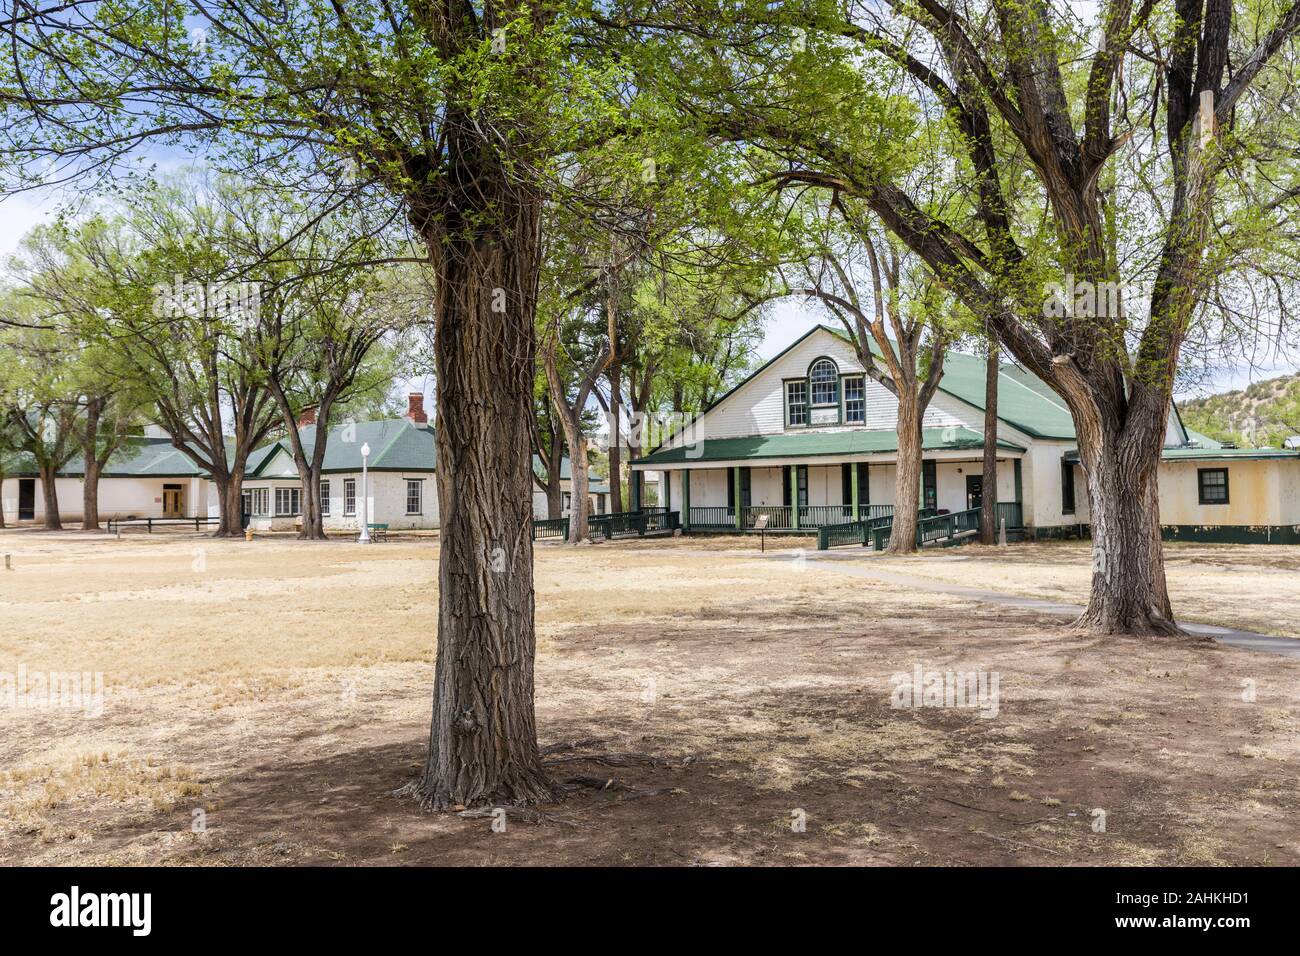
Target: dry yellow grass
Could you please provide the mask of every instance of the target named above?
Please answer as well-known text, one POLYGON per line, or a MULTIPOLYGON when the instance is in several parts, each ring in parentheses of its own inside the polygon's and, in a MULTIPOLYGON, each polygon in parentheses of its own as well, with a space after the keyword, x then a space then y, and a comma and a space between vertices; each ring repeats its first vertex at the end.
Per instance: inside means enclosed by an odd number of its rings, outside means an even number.
MULTIPOLYGON (((175 536, 114 540, 11 532, 0 537, 16 568, 0 577, 0 670, 103 671, 104 715, 92 719, 70 709, 0 711, 0 861, 140 863, 433 862, 1061 862, 1296 862, 1300 857, 1296 828, 1300 663, 1202 646, 1088 639, 1030 611, 994 607, 826 571, 800 553, 809 540, 768 542, 776 557, 760 558, 753 538, 537 547, 538 725, 543 743, 599 737, 603 749, 650 752, 669 763, 638 771, 567 762, 556 768, 664 790, 665 796, 612 806, 576 796, 559 812, 574 825, 513 830, 508 845, 458 818, 429 817, 390 796, 423 759, 436 638, 437 544, 426 540, 363 548, 349 543, 308 544, 276 538, 246 542, 175 536), (965 712, 892 710, 889 679, 915 665, 1000 670, 1004 705, 996 721, 965 712), (1113 811, 1111 836, 1101 840, 1088 826, 1097 805, 1113 811), (787 839, 791 809, 807 809, 809 830, 797 843, 787 839), (1258 701, 1241 701, 1242 678, 1256 681, 1258 701)), ((1087 553, 1069 545, 938 554, 894 563, 910 573, 1026 593, 1040 587, 1073 588, 1086 577, 1087 553)), ((1218 555, 1222 563, 1282 560, 1239 549, 1218 555)))
MULTIPOLYGON (((1165 543, 1167 581, 1176 615, 1186 621, 1230 626, 1281 636, 1300 637, 1300 548, 1285 546, 1165 543)), ((1001 591, 1011 594, 1082 604, 1087 602, 1091 573, 1088 542, 1039 542, 1019 544, 1003 549, 972 545, 901 558, 866 553, 861 557, 875 566, 962 586, 1001 591)))

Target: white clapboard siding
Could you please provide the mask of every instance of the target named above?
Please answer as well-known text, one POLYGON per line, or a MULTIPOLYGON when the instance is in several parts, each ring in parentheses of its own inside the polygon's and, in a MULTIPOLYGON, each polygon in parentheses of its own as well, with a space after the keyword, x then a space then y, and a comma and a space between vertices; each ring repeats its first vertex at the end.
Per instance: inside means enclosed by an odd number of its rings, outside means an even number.
MULTIPOLYGON (((779 434, 785 430, 784 379, 804 377, 813 361, 821 357, 828 357, 835 361, 841 373, 864 372, 854 350, 847 342, 823 329, 818 329, 739 387, 703 416, 696 425, 693 440, 779 434)), ((897 400, 885 387, 868 378, 865 383, 866 425, 815 427, 799 427, 798 432, 867 429, 894 430, 897 422, 897 400)), ((931 402, 923 422, 926 427, 966 426, 982 429, 982 413, 940 391, 931 402)), ((681 442, 675 438, 664 447, 674 447, 681 442)))

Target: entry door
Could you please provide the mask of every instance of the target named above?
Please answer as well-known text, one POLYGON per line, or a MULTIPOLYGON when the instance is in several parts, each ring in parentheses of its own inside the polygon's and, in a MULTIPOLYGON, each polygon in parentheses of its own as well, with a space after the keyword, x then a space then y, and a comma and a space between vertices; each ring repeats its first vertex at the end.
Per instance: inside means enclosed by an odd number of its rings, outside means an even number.
POLYGON ((183 500, 182 487, 178 485, 163 485, 163 511, 164 517, 183 517, 183 500))
POLYGON ((967 475, 966 480, 967 509, 977 509, 982 507, 982 475, 967 475))
POLYGON ((25 478, 19 480, 18 513, 18 520, 33 520, 35 512, 35 479, 25 478))

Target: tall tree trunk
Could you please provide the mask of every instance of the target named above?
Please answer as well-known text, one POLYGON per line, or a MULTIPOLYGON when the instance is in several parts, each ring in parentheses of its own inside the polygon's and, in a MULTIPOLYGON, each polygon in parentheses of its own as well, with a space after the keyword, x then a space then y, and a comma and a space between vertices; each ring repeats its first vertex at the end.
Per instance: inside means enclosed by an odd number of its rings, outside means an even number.
POLYGON ((220 521, 213 537, 237 537, 243 534, 241 519, 242 503, 242 468, 237 475, 230 473, 218 479, 214 474, 214 481, 217 485, 220 504, 220 521))
MULTIPOLYGON (((1092 534, 1093 573, 1089 604, 1074 626, 1087 630, 1110 634, 1180 634, 1173 617, 1164 570, 1159 511, 1158 463, 1166 424, 1162 418, 1148 414, 1149 421, 1130 421, 1121 437, 1086 420, 1078 431, 1080 455, 1086 476, 1092 534)), ((1119 417, 1113 410, 1100 419, 1108 423, 1119 417)))
POLYGON ((45 530, 53 531, 62 529, 56 485, 56 469, 53 464, 47 461, 43 461, 38 465, 41 483, 44 506, 43 526, 45 530))
POLYGON ((998 508, 997 457, 998 389, 1000 369, 999 357, 1000 349, 995 334, 990 326, 988 330, 988 352, 986 360, 985 404, 982 473, 981 530, 981 542, 987 545, 993 544, 998 536, 997 519, 998 508))
MULTIPOLYGON (((560 472, 560 463, 563 459, 563 447, 555 457, 555 464, 548 468, 547 475, 546 489, 547 513, 548 519, 559 519, 562 515, 562 496, 560 472)), ((558 443, 558 437, 553 444, 558 443)))
POLYGON ((0 529, 6 528, 5 511, 5 501, 3 492, 6 476, 4 470, 0 468, 0 529))
POLYGON ((100 476, 100 465, 91 448, 92 454, 84 456, 83 495, 83 510, 81 527, 82 531, 100 531, 100 521, 98 509, 98 487, 100 476))
POLYGON ((922 452, 921 419, 914 388, 899 387, 897 433, 898 439, 895 496, 891 535, 888 550, 892 555, 916 552, 916 534, 919 506, 918 501, 922 470, 922 452))
POLYGON ((412 197, 411 218, 427 242, 435 278, 435 354, 437 381, 437 482, 441 512, 437 651, 428 759, 413 792, 430 808, 553 801, 560 795, 542 767, 536 735, 534 700, 535 627, 531 530, 531 435, 541 199, 502 168, 489 145, 476 139, 477 122, 450 123, 449 170, 428 193, 412 197))
POLYGON ((587 442, 586 437, 579 427, 569 443, 572 450, 571 465, 571 500, 569 522, 569 542, 574 544, 590 540, 590 504, 588 470, 586 463, 587 453, 587 442))
POLYGON ((612 361, 608 369, 611 397, 609 413, 609 475, 611 511, 617 513, 624 511, 622 490, 621 421, 621 370, 618 361, 612 361))

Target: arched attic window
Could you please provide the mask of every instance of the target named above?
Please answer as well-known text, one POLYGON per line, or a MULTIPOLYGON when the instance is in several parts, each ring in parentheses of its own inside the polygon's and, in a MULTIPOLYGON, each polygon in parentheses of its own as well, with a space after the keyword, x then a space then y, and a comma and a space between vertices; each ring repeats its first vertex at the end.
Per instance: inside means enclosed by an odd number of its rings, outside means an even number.
POLYGON ((816 360, 811 367, 809 374, 811 389, 811 399, 814 406, 838 404, 839 375, 837 366, 831 359, 824 358, 816 360))

